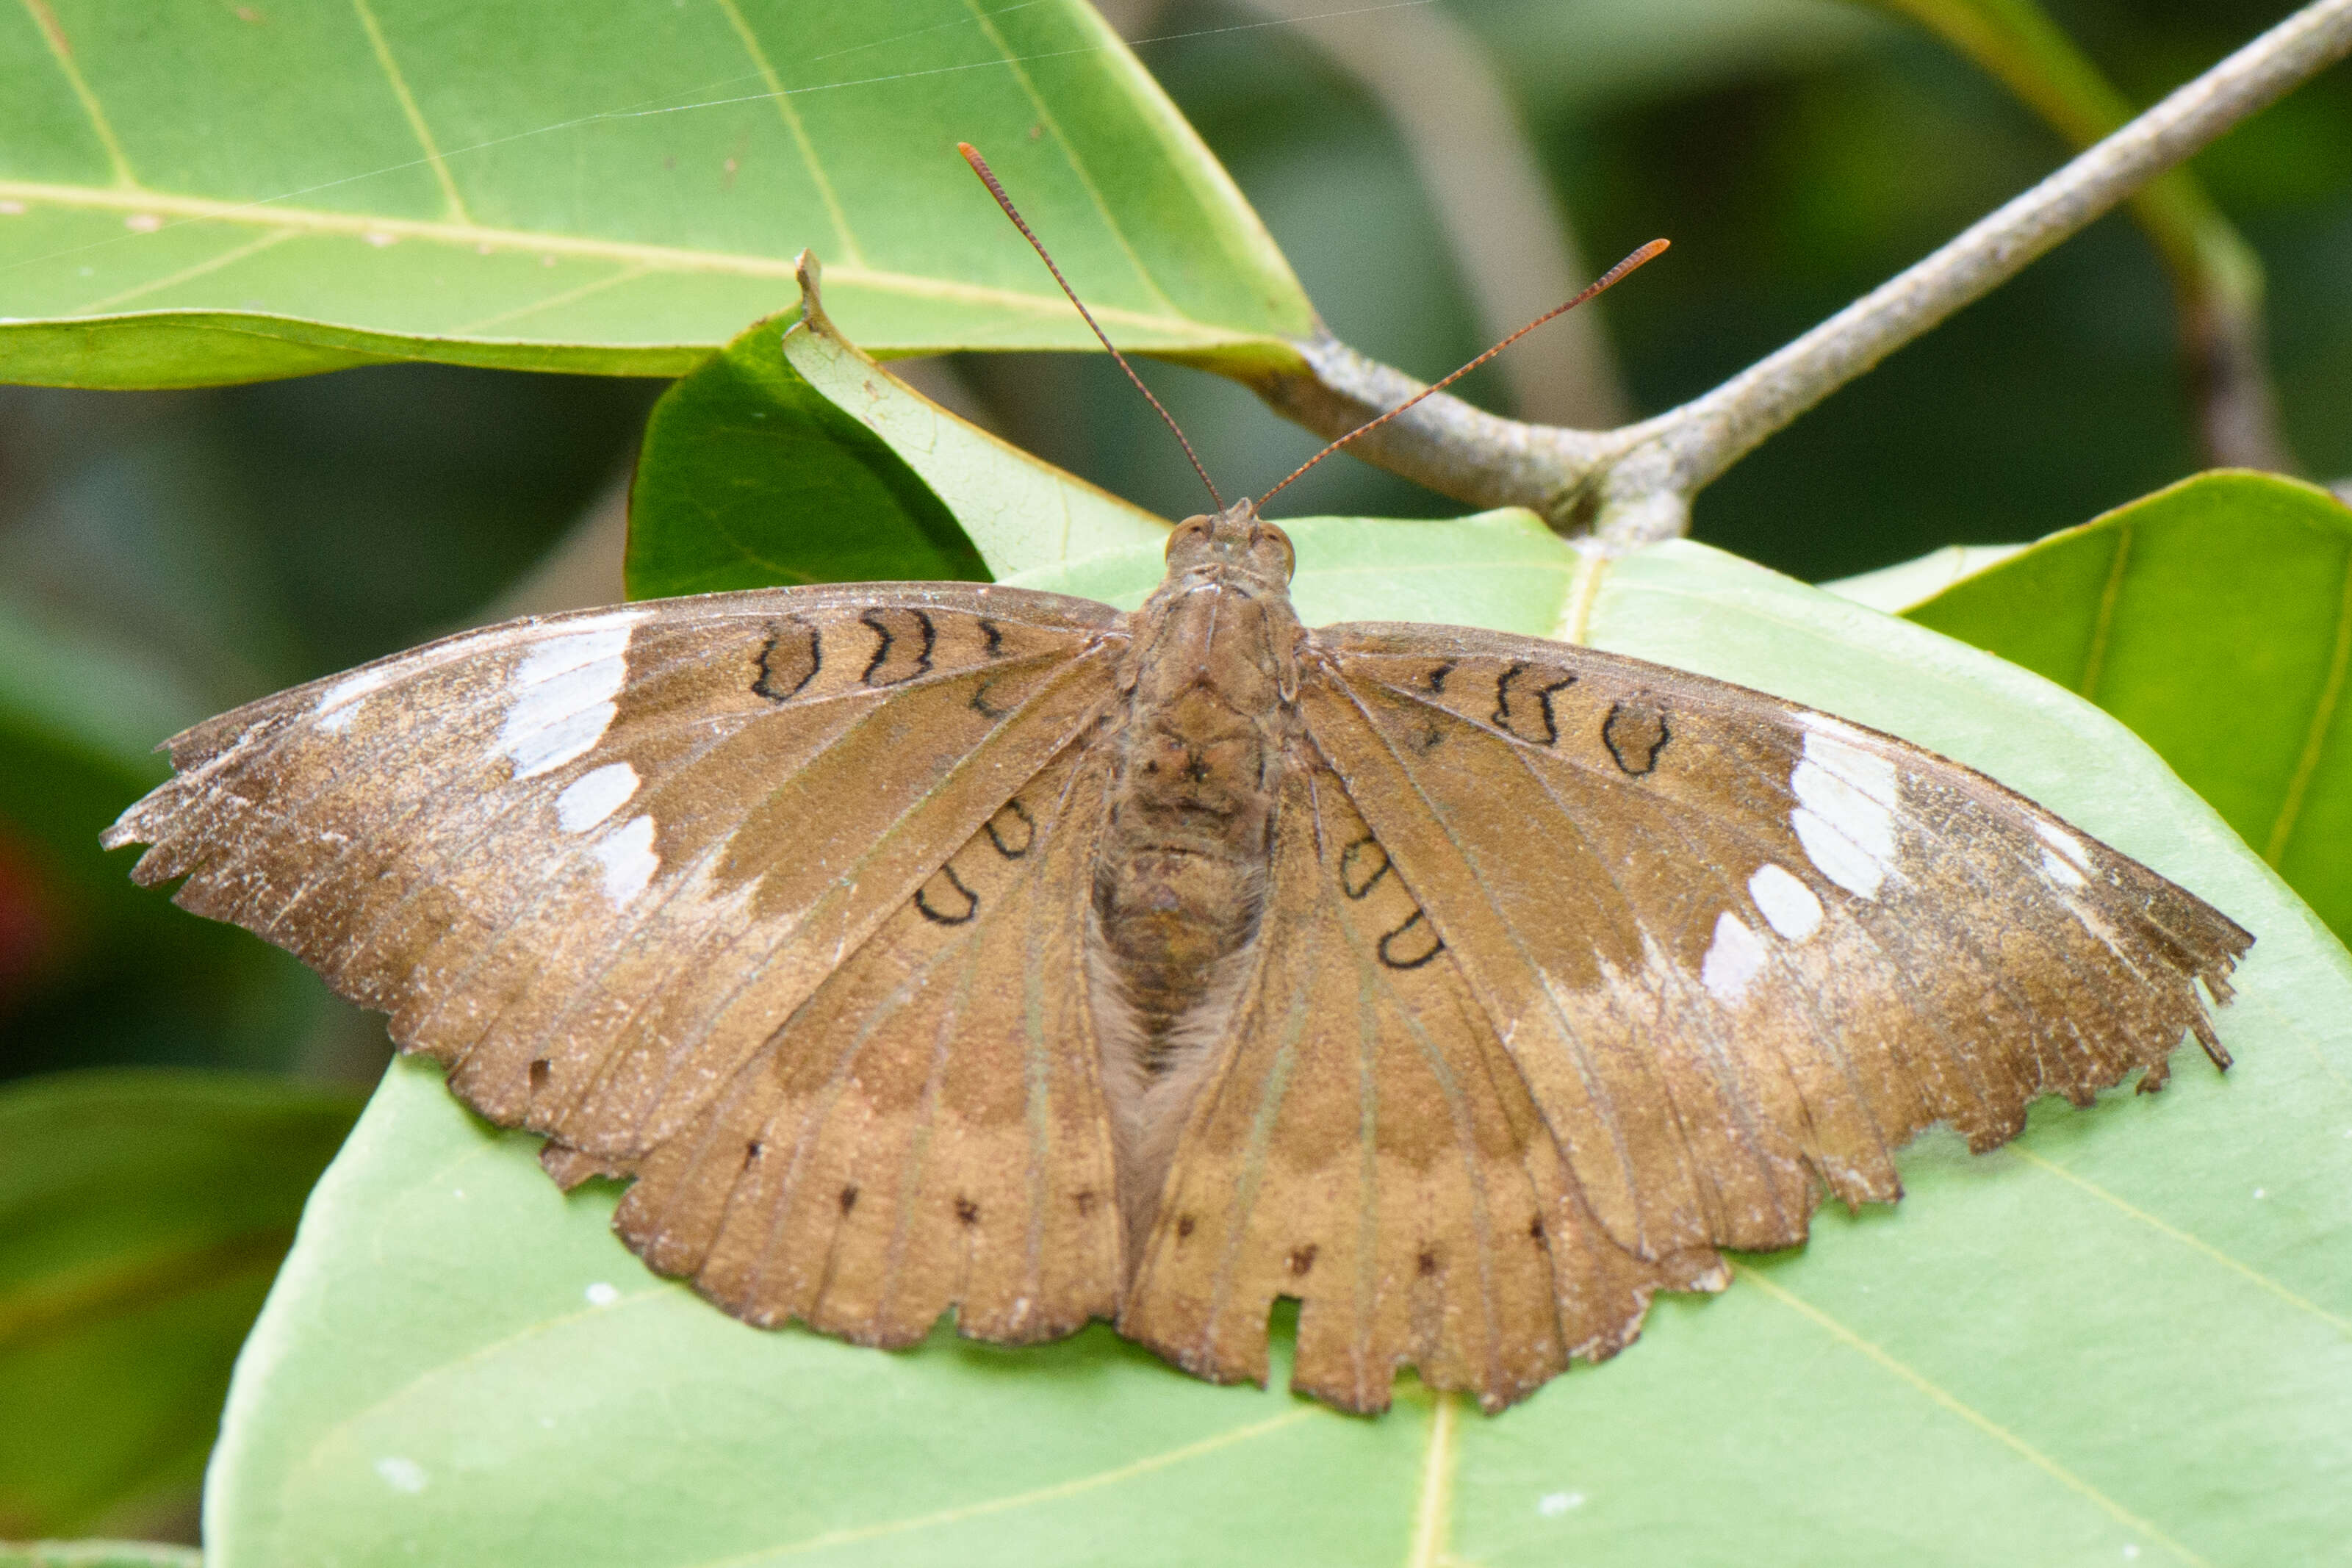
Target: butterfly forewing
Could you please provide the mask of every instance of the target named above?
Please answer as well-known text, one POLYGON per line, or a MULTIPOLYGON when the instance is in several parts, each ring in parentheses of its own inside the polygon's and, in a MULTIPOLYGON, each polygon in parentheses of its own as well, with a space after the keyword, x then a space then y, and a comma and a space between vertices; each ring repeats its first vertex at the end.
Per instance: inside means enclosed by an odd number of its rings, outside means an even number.
POLYGON ((2151 1088, 2185 1030, 2210 1039, 2197 984, 2217 996, 2248 937, 2202 903, 1976 773, 1906 743, 1723 684, 1619 658, 1495 634, 1343 626, 1315 634, 1327 657, 1301 693, 1308 727, 1456 953, 1610 1234, 1645 1257, 1697 1246, 1779 1247, 1801 1239, 1819 1186, 1853 1201, 1897 1194, 1890 1152, 1932 1121, 1948 1119, 1981 1149, 2012 1135, 2035 1095, 2059 1091, 2078 1101, 2142 1067, 2151 1088))
POLYGON ((126 815, 108 841, 153 844, 135 873, 149 883, 184 876, 183 905, 249 926, 319 966, 347 995, 394 1013, 394 1038, 449 1063, 457 1089, 493 1119, 556 1132, 565 1144, 606 1160, 634 1157, 684 1121, 817 985, 1024 784, 1097 721, 1111 692, 1117 613, 1090 602, 984 586, 891 584, 720 595, 511 625, 462 637, 229 713, 173 742, 180 774, 126 815))

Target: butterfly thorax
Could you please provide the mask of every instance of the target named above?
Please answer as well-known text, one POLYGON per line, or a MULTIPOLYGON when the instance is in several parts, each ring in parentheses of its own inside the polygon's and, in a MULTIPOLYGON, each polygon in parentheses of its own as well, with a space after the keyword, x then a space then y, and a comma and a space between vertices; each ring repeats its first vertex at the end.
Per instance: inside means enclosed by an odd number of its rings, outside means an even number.
POLYGON ((1244 502, 1217 517, 1189 520, 1171 536, 1168 578, 1137 614, 1121 686, 1128 702, 1118 740, 1108 829, 1096 862, 1098 925, 1126 1001, 1141 1026, 1141 1063, 1148 1073, 1166 1067, 1166 1040, 1184 1016, 1213 995, 1223 962, 1245 947, 1257 930, 1269 854, 1269 826, 1281 758, 1295 728, 1296 651, 1301 627, 1287 598, 1290 545, 1244 502))

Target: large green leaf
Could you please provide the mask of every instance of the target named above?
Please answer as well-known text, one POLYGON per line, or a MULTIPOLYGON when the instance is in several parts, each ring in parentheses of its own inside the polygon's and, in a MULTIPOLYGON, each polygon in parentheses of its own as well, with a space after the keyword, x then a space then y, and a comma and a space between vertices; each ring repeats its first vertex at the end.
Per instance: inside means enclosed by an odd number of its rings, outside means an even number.
POLYGON ((2198 476, 2049 539, 1906 607, 1909 618, 2019 663, 2099 704, 2149 743, 2342 935, 2352 936, 2352 737, 2345 688, 2352 655, 2352 510, 2323 489, 2274 475, 2224 471, 2198 476))
MULTIPOLYGON (((939 1336, 913 1353, 880 1354, 798 1331, 754 1331, 646 1272, 609 1234, 610 1187, 559 1194, 534 1165, 532 1139, 489 1129, 455 1104, 422 1063, 395 1068, 311 1202, 293 1256, 246 1352, 208 1494, 207 1529, 218 1565, 469 1560, 507 1563, 1916 1563, 2311 1560, 2352 1530, 2352 959, 2220 820, 2114 719, 2008 663, 1693 544, 1663 547, 1601 571, 1517 512, 1443 523, 1303 520, 1298 597, 1307 616, 1406 616, 1545 632, 1585 626, 1595 643, 1745 680, 1907 735, 1988 770, 2220 903, 2260 936, 2222 1028, 2241 1064, 2226 1080, 2189 1065, 2163 1096, 2112 1095, 2086 1113, 2043 1106, 2012 1148, 1978 1160, 1933 1137, 1903 1162, 1911 1197, 1896 1212, 1827 1215, 1808 1248, 1744 1262, 1727 1296, 1663 1303, 1644 1341, 1602 1369, 1575 1371, 1499 1418, 1409 1391, 1384 1419, 1344 1418, 1273 1390, 1209 1388, 1097 1328, 1055 1347, 1010 1352, 939 1336)), ((1153 538, 1068 552, 1049 508, 1026 532, 972 531, 997 576, 1135 602, 1158 573, 1153 538)), ((933 463, 938 446, 899 454, 961 514, 1003 480, 984 463, 933 463)))
POLYGON ((1312 314, 1287 267, 1223 171, 1099 16, 1079 0, 991 6, 949 0, 881 0, 814 6, 773 0, 575 6, 542 0, 457 7, 425 0, 289 0, 266 6, 44 0, 0 12, 0 329, 8 379, 86 385, 180 385, 300 374, 391 357, 635 374, 677 374, 793 297, 793 256, 813 246, 832 268, 835 310, 861 342, 882 352, 1087 345, 1092 340, 952 150, 959 138, 982 146, 1108 328, 1125 342, 1204 359, 1286 354, 1273 335, 1306 331, 1312 314))
POLYGON ((292 1235, 304 1199, 358 1112, 356 1099, 268 1079, 198 1073, 89 1072, 24 1080, 0 1089, 0 1538, 83 1528, 118 1510, 194 1484, 213 1441, 232 1363, 292 1235))

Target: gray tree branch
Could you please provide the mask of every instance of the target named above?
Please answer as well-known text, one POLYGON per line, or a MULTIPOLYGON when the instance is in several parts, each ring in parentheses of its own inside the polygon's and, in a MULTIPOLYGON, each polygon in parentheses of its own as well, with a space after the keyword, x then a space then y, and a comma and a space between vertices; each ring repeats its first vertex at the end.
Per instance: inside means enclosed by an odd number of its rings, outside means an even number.
MULTIPOLYGON (((1894 279, 1702 397, 1651 419, 1601 433, 1503 420, 1441 393, 1352 447, 1368 459, 1472 505, 1527 505, 1563 530, 1592 532, 1609 545, 1630 547, 1686 531, 1691 497, 1758 445, 1835 391, 1984 295, 2233 126, 2352 51, 2352 0, 2315 0, 1894 279)), ((1333 438, 1420 391, 1423 384, 1327 337, 1297 343, 1306 370, 1260 373, 1250 384, 1276 411, 1333 438)))

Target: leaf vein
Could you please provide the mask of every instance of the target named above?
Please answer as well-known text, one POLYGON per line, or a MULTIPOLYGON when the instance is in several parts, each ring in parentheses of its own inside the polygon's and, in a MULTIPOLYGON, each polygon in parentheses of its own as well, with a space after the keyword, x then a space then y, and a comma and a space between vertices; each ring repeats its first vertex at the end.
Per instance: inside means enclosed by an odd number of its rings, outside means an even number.
POLYGON ((1939 1406, 2008 1447, 2034 1467, 2094 1504, 2124 1525, 2169 1551, 2184 1562, 2211 1568, 2208 1560, 2133 1512, 2081 1477, 1874 1343, 1749 1265, 1734 1263, 1734 1272, 1779 1302, 1803 1316, 1845 1345, 1906 1383, 1939 1406))

